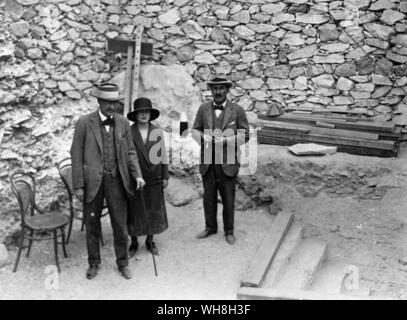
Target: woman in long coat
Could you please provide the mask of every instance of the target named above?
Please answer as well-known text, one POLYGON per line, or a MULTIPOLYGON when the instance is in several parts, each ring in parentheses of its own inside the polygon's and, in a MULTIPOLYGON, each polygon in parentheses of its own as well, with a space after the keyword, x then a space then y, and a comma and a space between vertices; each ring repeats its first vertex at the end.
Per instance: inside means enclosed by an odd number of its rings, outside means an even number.
POLYGON ((168 222, 163 189, 167 187, 169 177, 167 156, 164 141, 163 132, 161 128, 151 123, 151 121, 159 117, 160 113, 158 109, 153 108, 150 100, 146 98, 139 98, 134 101, 134 110, 127 115, 128 119, 134 122, 131 129, 134 144, 136 148, 142 175, 146 183, 143 189, 136 191, 136 196, 129 201, 128 220, 128 230, 131 237, 131 244, 129 248, 129 253, 130 257, 134 256, 138 248, 138 242, 137 237, 146 235, 146 246, 149 251, 157 255, 158 251, 152 236, 164 232, 168 227, 168 222), (143 208, 141 194, 142 193, 145 205, 143 208), (146 216, 148 225, 146 223, 146 216))

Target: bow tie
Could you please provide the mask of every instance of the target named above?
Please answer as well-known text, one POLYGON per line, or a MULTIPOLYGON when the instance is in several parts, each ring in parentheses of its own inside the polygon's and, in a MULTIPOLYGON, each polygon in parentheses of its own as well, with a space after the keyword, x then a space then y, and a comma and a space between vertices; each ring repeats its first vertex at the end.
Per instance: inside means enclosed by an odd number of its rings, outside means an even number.
POLYGON ((219 110, 223 111, 224 109, 223 105, 214 105, 214 110, 219 110))
POLYGON ((102 122, 103 125, 106 126, 114 126, 114 121, 112 117, 110 118, 108 118, 103 121, 102 122))

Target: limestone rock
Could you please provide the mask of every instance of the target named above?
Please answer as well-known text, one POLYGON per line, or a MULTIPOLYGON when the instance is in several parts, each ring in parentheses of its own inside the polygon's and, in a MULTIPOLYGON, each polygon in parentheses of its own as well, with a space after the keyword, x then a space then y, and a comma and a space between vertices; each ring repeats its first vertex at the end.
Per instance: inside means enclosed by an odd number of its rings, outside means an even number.
POLYGON ((253 90, 260 89, 264 83, 262 79, 258 78, 247 78, 245 79, 240 81, 239 80, 237 84, 243 89, 248 90, 253 90))
POLYGON ((255 32, 245 26, 240 25, 235 28, 235 35, 239 38, 241 38, 245 40, 252 41, 254 40, 255 32))
POLYGON ((41 1, 39 0, 18 0, 16 1, 25 6, 35 5, 33 4, 37 4, 41 1))
POLYGON ((26 21, 18 21, 20 22, 15 22, 10 24, 10 32, 16 36, 21 38, 22 37, 26 36, 30 31, 30 26, 28 22, 26 21))
POLYGON ((331 64, 335 63, 336 64, 340 64, 344 62, 345 60, 344 56, 340 54, 329 54, 331 55, 324 56, 320 56, 318 55, 313 58, 314 63, 321 64, 331 64))
POLYGON ((349 105, 353 104, 353 100, 352 97, 346 96, 334 96, 333 99, 334 104, 337 105, 349 105))
POLYGON ((391 86, 393 85, 392 81, 387 77, 382 75, 377 74, 373 74, 371 75, 373 84, 378 85, 382 85, 387 86, 385 85, 391 86))
POLYGON ((271 90, 291 88, 293 88, 293 85, 291 80, 286 80, 275 78, 270 78, 267 80, 267 84, 271 90))
POLYGON ((248 10, 242 10, 232 15, 231 18, 233 20, 239 21, 241 23, 246 24, 250 22, 250 14, 248 10))
MULTIPOLYGON (((188 121, 192 122, 195 117, 198 108, 201 102, 199 90, 194 84, 194 79, 190 76, 185 67, 178 65, 165 66, 161 65, 146 65, 141 67, 140 72, 140 85, 138 95, 148 97, 152 102, 154 107, 158 108, 161 112, 161 117, 157 120, 164 128, 171 124, 172 119, 179 119, 180 112, 186 112, 188 121)), ((126 72, 122 72, 113 78, 111 81, 119 86, 121 91, 123 91, 123 80, 126 72)))
POLYGON ((390 36, 390 35, 394 33, 394 29, 388 26, 383 25, 375 23, 368 23, 364 25, 364 28, 371 34, 375 37, 376 37, 382 40, 389 40, 390 36))
POLYGON ((300 46, 306 43, 302 35, 298 33, 292 33, 290 32, 285 35, 283 40, 281 41, 281 45, 284 46, 284 45, 293 46, 300 46))
POLYGON ((347 91, 351 90, 353 88, 354 84, 354 82, 353 81, 343 77, 340 77, 337 82, 336 87, 338 90, 347 91))
POLYGON ((382 86, 384 87, 379 87, 373 92, 372 97, 374 99, 380 98, 386 95, 392 88, 393 87, 387 86, 382 86))
POLYGON ((274 25, 265 24, 259 23, 261 24, 247 24, 247 27, 251 30, 257 33, 263 34, 264 33, 270 33, 276 30, 278 28, 274 25))
POLYGON ((306 76, 298 76, 294 81, 294 89, 299 90, 306 90, 308 87, 308 81, 306 76))
POLYGON ((203 64, 214 64, 218 62, 218 60, 210 53, 205 51, 205 52, 200 53, 195 55, 194 60, 196 63, 203 64))
POLYGON ((359 75, 362 75, 369 74, 374 71, 374 64, 373 60, 369 57, 365 57, 355 62, 358 70, 359 75))
POLYGON ((327 51, 329 53, 334 53, 339 52, 343 53, 344 52, 349 48, 349 44, 337 42, 333 42, 335 43, 332 43, 321 45, 320 49, 323 50, 327 51))
POLYGON ((286 65, 278 65, 278 66, 267 68, 269 69, 265 70, 265 75, 268 77, 277 78, 286 79, 289 77, 289 73, 290 71, 288 66, 286 65))
POLYGON ((372 3, 372 4, 369 8, 370 10, 377 11, 385 9, 392 9, 396 7, 396 3, 394 1, 390 0, 379 0, 372 3))
POLYGON ((254 206, 254 205, 251 199, 242 189, 238 188, 237 187, 236 194, 236 202, 235 206, 236 210, 246 210, 254 206))
POLYGON ((337 152, 337 147, 330 146, 326 146, 313 143, 299 143, 289 147, 287 149, 295 155, 301 156, 310 155, 324 155, 329 154, 327 155, 333 154, 337 152))
POLYGON ((265 4, 261 6, 261 11, 270 15, 273 15, 280 12, 284 12, 283 11, 286 6, 286 4, 282 3, 274 4, 270 3, 272 4, 265 4))
POLYGON ((318 31, 320 39, 322 42, 326 42, 334 40, 336 40, 339 38, 339 34, 337 26, 334 24, 324 24, 318 28, 318 31))
POLYGON ((279 14, 275 14, 271 19, 271 23, 274 25, 277 25, 282 23, 285 22, 291 22, 295 21, 295 17, 293 14, 287 13, 277 13, 279 14))
POLYGON ((389 43, 388 41, 384 41, 376 38, 369 38, 367 39, 367 43, 370 47, 371 46, 386 50, 388 49, 390 44, 389 43))
POLYGON ((344 2, 344 6, 351 9, 355 8, 358 9, 362 9, 367 8, 370 4, 371 0, 345 0, 344 2))
POLYGON ((5 5, 4 9, 6 14, 12 19, 16 21, 21 19, 25 11, 25 9, 22 5, 15 1, 11 0, 10 2, 10 0, 6 2, 5 5))
POLYGON ((296 21, 297 23, 312 24, 322 24, 328 21, 329 19, 330 18, 326 15, 318 14, 298 14, 296 17, 296 21))
POLYGON ((184 182, 180 179, 176 178, 169 179, 169 184, 167 189, 165 189, 166 199, 174 206, 182 206, 187 204, 194 200, 199 198, 199 196, 192 186, 184 182))
POLYGON ((396 36, 392 37, 391 42, 396 45, 401 45, 399 46, 407 47, 407 34, 397 34, 396 36))
POLYGON ((13 44, 8 44, 6 45, 1 45, 0 48, 0 61, 5 61, 13 57, 14 56, 15 48, 13 44))
POLYGON ((309 46, 296 50, 288 55, 288 59, 291 60, 307 58, 312 56, 317 52, 318 48, 318 46, 314 44, 309 46))
POLYGON ((407 56, 405 55, 401 55, 394 53, 391 51, 387 51, 386 55, 386 59, 387 58, 398 63, 404 64, 407 63, 407 56))
POLYGON ((181 19, 181 17, 178 9, 177 8, 173 8, 171 9, 170 9, 164 13, 158 16, 158 19, 161 24, 170 26, 173 25, 177 24, 181 19))
POLYGON ((319 87, 322 87, 333 88, 335 84, 335 80, 333 76, 330 74, 324 74, 317 77, 312 78, 311 80, 313 83, 319 87))
POLYGON ((405 16, 404 14, 394 10, 385 10, 382 14, 381 18, 379 19, 389 25, 394 25, 396 22, 401 20, 405 18, 405 16))

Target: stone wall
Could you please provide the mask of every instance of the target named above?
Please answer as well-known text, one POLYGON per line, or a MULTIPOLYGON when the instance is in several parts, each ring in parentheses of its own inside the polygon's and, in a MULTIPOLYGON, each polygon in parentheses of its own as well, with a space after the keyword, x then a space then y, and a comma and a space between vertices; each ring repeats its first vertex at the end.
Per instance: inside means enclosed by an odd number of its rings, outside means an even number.
MULTIPOLYGON (((399 125, 407 125, 407 66, 407 26, 406 21, 407 1, 389 0, 347 0, 341 1, 307 0, 211 0, 0 0, 0 121, 5 130, 0 152, 0 197, 9 192, 7 177, 9 172, 17 167, 32 168, 40 179, 55 179, 57 175, 54 166, 57 159, 67 154, 74 124, 79 115, 95 108, 95 101, 89 98, 89 92, 93 84, 119 75, 125 69, 125 56, 106 51, 106 38, 123 37, 131 38, 137 24, 142 23, 145 28, 143 40, 154 44, 154 57, 142 61, 144 65, 172 66, 177 63, 189 75, 193 86, 191 102, 188 110, 192 113, 202 99, 209 95, 205 82, 215 73, 226 73, 237 84, 231 91, 231 98, 241 104, 248 112, 249 118, 253 121, 256 113, 266 111, 270 103, 277 102, 284 107, 304 110, 337 108, 354 110, 381 120, 392 120, 399 125)), ((162 108, 171 107, 170 116, 176 117, 176 99, 159 100, 155 91, 156 102, 162 108)), ((147 77, 162 77, 158 70, 147 77)), ((183 92, 181 82, 175 93, 183 92)))

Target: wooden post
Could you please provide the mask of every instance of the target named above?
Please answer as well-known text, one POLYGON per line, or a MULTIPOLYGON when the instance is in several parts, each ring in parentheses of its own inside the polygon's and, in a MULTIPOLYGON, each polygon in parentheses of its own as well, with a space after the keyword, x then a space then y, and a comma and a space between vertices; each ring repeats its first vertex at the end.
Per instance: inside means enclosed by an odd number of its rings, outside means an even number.
POLYGON ((138 24, 136 32, 134 60, 134 65, 132 75, 132 94, 131 103, 129 111, 132 111, 133 105, 134 100, 138 98, 139 77, 140 73, 140 67, 141 47, 141 43, 143 30, 144 28, 142 24, 138 24))
POLYGON ((126 74, 124 80, 124 85, 123 85, 125 97, 124 106, 124 116, 127 116, 128 112, 131 111, 132 107, 132 80, 133 74, 132 69, 134 57, 133 54, 133 45, 129 43, 127 51, 127 63, 126 74))

